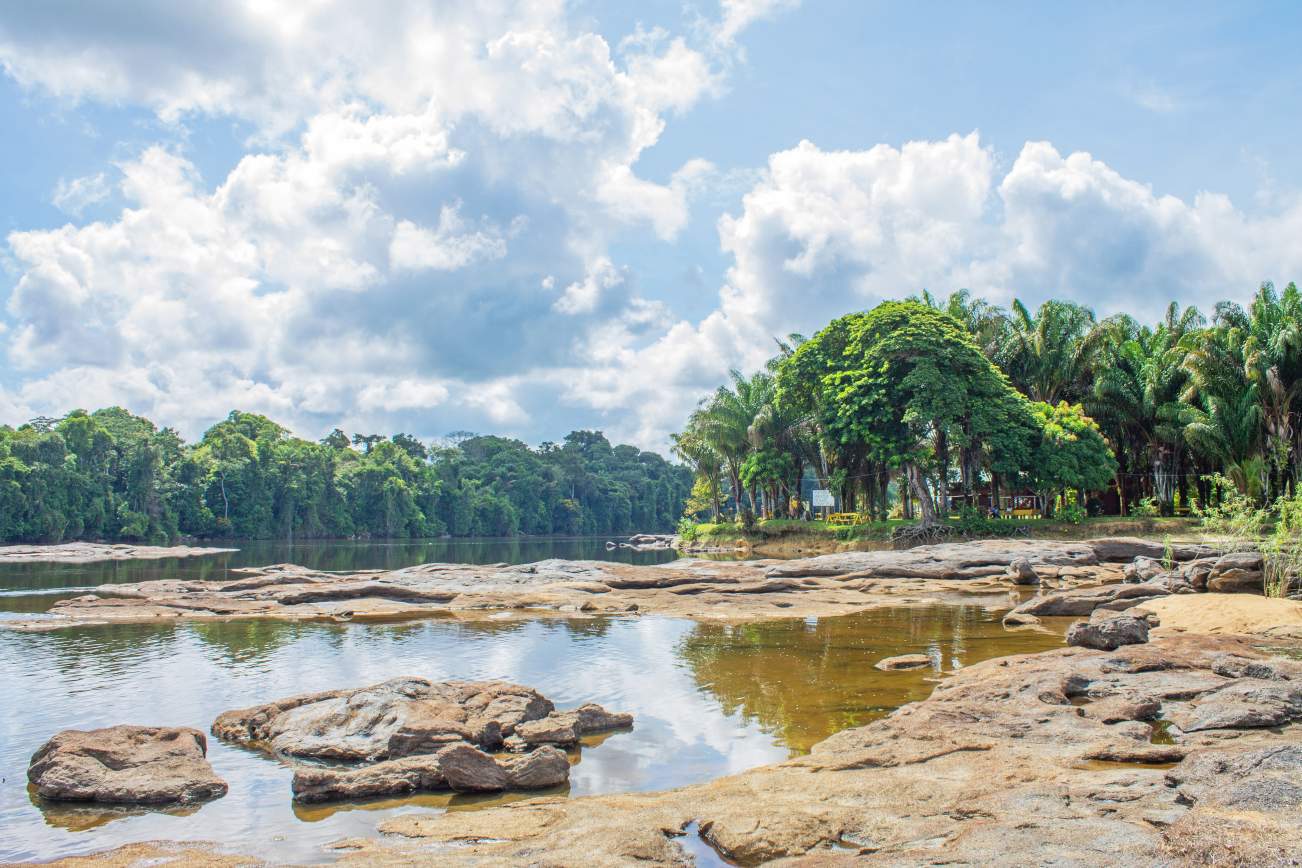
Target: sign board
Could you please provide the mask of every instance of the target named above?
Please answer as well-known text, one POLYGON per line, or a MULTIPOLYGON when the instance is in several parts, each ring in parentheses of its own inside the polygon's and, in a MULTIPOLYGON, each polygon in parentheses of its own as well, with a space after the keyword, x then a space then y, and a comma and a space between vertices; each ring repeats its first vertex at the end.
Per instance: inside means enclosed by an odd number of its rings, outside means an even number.
POLYGON ((831 508, 835 506, 834 499, 831 490, 821 489, 814 489, 812 492, 812 506, 815 508, 831 508))

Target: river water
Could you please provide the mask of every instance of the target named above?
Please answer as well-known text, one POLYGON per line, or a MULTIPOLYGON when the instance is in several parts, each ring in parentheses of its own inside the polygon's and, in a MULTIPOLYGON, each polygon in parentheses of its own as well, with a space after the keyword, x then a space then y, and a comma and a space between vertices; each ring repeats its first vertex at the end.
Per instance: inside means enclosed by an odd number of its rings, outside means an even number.
MULTIPOLYGON (((346 836, 371 834, 384 817, 414 811, 469 809, 501 800, 441 795, 302 808, 290 801, 290 769, 274 758, 209 739, 209 759, 231 788, 225 797, 186 812, 121 811, 42 802, 28 790, 25 773, 30 755, 55 731, 127 723, 192 726, 205 731, 219 712, 297 693, 368 684, 403 675, 471 679, 500 678, 536 687, 563 709, 591 701, 635 714, 635 726, 582 747, 567 792, 572 795, 660 789, 699 782, 798 754, 835 731, 862 724, 929 694, 942 673, 991 657, 1042 650, 1062 644, 1061 624, 1048 632, 1002 630, 998 614, 972 605, 883 609, 835 618, 782 620, 731 626, 660 617, 458 621, 446 617, 396 623, 290 623, 255 621, 85 627, 29 635, 0 631, 0 861, 52 858, 157 838, 217 841, 224 848, 285 860, 325 860, 322 845, 346 836), (919 652, 932 656, 931 669, 883 673, 871 665, 884 656, 919 652)), ((236 554, 175 561, 0 567, 0 610, 37 613, 70 589, 167 575, 216 578, 232 567, 290 561, 328 569, 395 567, 432 560, 528 562, 544 557, 608 557, 645 562, 667 559, 666 553, 605 552, 603 540, 532 540, 403 544, 315 543, 291 548, 257 543, 236 554)))

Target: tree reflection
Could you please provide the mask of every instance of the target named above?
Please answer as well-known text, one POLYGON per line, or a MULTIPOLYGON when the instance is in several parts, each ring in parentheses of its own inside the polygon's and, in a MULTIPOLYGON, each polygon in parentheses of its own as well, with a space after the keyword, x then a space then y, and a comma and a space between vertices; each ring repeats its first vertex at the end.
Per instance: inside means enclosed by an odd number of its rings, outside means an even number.
POLYGON ((683 640, 679 651, 700 687, 715 695, 727 713, 737 713, 756 722, 795 753, 802 753, 834 732, 878 719, 899 706, 928 696, 942 673, 991 657, 1042 650, 1062 644, 1060 635, 1049 633, 1015 633, 1003 630, 997 615, 976 607, 934 606, 914 608, 894 607, 831 618, 775 621, 740 625, 698 624, 683 640), (922 670, 882 671, 873 667, 881 658, 908 653, 926 653, 933 658, 933 666, 922 670))

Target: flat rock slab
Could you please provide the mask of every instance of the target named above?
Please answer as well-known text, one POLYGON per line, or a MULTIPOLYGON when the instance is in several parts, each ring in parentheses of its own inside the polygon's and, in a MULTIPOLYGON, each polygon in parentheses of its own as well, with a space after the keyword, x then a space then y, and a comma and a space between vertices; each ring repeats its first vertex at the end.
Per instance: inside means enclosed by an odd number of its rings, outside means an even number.
POLYGON ((194 804, 222 796, 227 792, 227 784, 217 776, 206 758, 206 738, 196 729, 120 725, 91 731, 67 730, 56 734, 33 755, 27 775, 39 795, 47 799, 145 805, 194 804))
POLYGON ((78 542, 54 545, 26 545, 0 546, 0 564, 25 563, 86 563, 108 561, 196 557, 238 551, 238 549, 182 546, 163 547, 157 546, 89 543, 78 542))
MULTIPOLYGON (((426 564, 397 570, 330 573, 287 564, 234 571, 234 577, 208 581, 162 580, 99 586, 94 593, 55 602, 43 618, 0 620, 0 630, 39 631, 80 624, 252 618, 353 620, 411 618, 451 612, 474 616, 489 610, 544 611, 577 616, 652 614, 736 622, 768 618, 831 616, 887 605, 945 603, 967 592, 1005 593, 1033 576, 1055 589, 1121 581, 1124 566, 1110 558, 1152 550, 1159 544, 1136 540, 1045 541, 1039 540, 977 540, 896 551, 846 552, 788 561, 764 560, 729 562, 683 559, 662 565, 634 565, 612 562, 549 560, 523 565, 426 564)), ((1202 554, 1202 547, 1179 547, 1176 556, 1202 554)), ((1086 614, 1090 607, 1079 602, 1078 609, 1057 614, 1086 614)))

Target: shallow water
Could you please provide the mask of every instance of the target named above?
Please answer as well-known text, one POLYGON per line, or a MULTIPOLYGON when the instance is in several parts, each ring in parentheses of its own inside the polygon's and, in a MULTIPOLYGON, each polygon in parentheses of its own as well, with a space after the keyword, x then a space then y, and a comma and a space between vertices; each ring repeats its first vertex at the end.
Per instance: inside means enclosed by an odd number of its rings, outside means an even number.
POLYGON ((346 571, 373 569, 397 569, 422 563, 439 562, 482 564, 495 563, 528 563, 550 558, 581 560, 606 560, 637 564, 655 564, 675 560, 679 555, 672 550, 638 551, 627 549, 606 550, 606 538, 581 537, 577 538, 528 538, 395 541, 309 541, 290 544, 280 541, 252 541, 212 542, 214 546, 238 547, 239 551, 195 557, 152 560, 109 561, 86 564, 0 564, 0 618, 6 613, 29 614, 44 612, 57 600, 87 593, 100 584, 140 582, 164 578, 214 580, 229 578, 232 569, 288 562, 319 570, 346 571))
POLYGON ((888 608, 842 617, 727 626, 656 617, 598 620, 457 621, 442 619, 386 624, 297 624, 257 621, 158 626, 136 625, 79 628, 40 634, 0 634, 0 860, 53 857, 155 838, 215 840, 230 848, 285 859, 324 859, 321 844, 349 835, 370 834, 385 815, 436 808, 469 808, 490 801, 443 795, 302 809, 290 802, 290 769, 273 759, 210 739, 209 758, 231 787, 228 795, 183 815, 152 812, 126 813, 36 803, 26 787, 25 770, 29 757, 46 738, 62 728, 90 728, 126 722, 207 727, 219 712, 295 693, 371 683, 408 673, 433 678, 503 678, 536 687, 564 708, 591 701, 636 714, 635 728, 583 748, 568 791, 572 795, 667 788, 697 782, 789 757, 839 729, 862 724, 929 693, 940 673, 993 656, 1041 650, 1061 644, 1060 633, 1003 631, 996 615, 976 607, 888 608), (916 652, 932 655, 933 669, 883 673, 871 665, 883 656, 916 652))
MULTIPOLYGON (((998 614, 973 605, 884 609, 832 618, 722 625, 651 616, 610 619, 493 619, 471 622, 440 618, 392 623, 293 623, 258 621, 83 627, 29 635, 0 631, 0 860, 47 859, 151 839, 213 840, 227 848, 284 860, 329 859, 322 845, 343 837, 373 834, 380 819, 404 812, 470 809, 526 796, 485 797, 437 795, 297 808, 290 799, 291 770, 275 759, 210 739, 209 759, 231 788, 225 797, 185 812, 121 811, 43 803, 28 791, 25 772, 31 754, 56 731, 127 723, 192 726, 205 731, 219 712, 297 693, 368 684, 407 674, 434 678, 501 678, 536 687, 563 709, 592 701, 636 715, 634 730, 591 740, 573 758, 569 795, 660 789, 704 781, 798 754, 839 729, 860 725, 929 694, 941 674, 992 657, 1060 646, 1063 624, 1048 632, 1002 630, 998 614), (918 651, 932 657, 931 669, 884 673, 872 667, 882 657, 918 651)), ((606 552, 603 539, 371 543, 246 544, 239 553, 191 559, 74 565, 29 565, 0 567, 0 610, 40 612, 74 588, 162 577, 218 578, 234 567, 291 561, 322 569, 394 568, 427 561, 526 562, 548 557, 609 558, 641 563, 669 560, 673 553, 606 552)))

